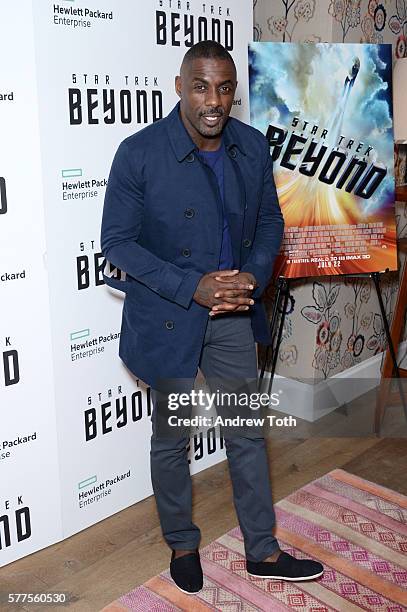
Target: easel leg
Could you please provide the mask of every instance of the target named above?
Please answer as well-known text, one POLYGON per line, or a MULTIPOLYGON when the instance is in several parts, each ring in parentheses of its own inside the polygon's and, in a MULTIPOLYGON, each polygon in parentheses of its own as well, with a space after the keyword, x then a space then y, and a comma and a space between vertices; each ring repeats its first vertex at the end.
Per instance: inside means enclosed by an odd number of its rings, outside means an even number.
POLYGON ((272 345, 267 345, 263 362, 259 379, 260 389, 263 382, 265 371, 266 365, 269 357, 270 349, 273 350, 274 334, 278 313, 278 307, 280 299, 282 289, 284 285, 283 279, 279 277, 274 300, 270 325, 270 334, 272 341, 272 345))
MULTIPOLYGON (((393 365, 393 370, 396 377, 402 404, 406 420, 407 422, 407 406, 400 374, 393 342, 381 293, 379 272, 371 273, 371 277, 374 283, 378 299, 384 327, 391 357, 393 365)), ((378 399, 378 405, 376 411, 376 420, 375 427, 376 433, 380 433, 380 427, 382 418, 384 415, 385 398, 384 393, 380 392, 378 399)), ((387 385, 387 389, 391 386, 387 385)), ((386 381, 384 383, 386 386, 386 381)))
POLYGON ((289 279, 284 279, 283 288, 284 296, 283 307, 280 318, 277 339, 273 351, 272 369, 271 369, 269 382, 268 389, 268 395, 272 394, 271 393, 274 377, 279 353, 279 349, 281 342, 284 325, 285 318, 288 304, 290 284, 289 279))

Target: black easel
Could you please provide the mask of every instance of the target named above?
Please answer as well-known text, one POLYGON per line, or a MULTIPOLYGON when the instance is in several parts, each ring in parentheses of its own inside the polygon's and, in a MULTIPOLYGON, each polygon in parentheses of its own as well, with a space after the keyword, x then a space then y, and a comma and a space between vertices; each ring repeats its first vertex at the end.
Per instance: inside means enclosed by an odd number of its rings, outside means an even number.
MULTIPOLYGON (((304 279, 292 279, 280 276, 277 280, 277 284, 270 323, 270 333, 272 340, 272 344, 267 345, 259 379, 259 387, 262 389, 266 365, 271 349, 272 364, 267 392, 270 396, 272 388, 282 335, 289 297, 291 282, 294 280, 306 280, 304 279), (278 331, 276 336, 275 329, 278 324, 278 331), (283 305, 280 310, 280 301, 283 305), (280 317, 278 322, 278 315, 280 312, 280 317)), ((396 378, 406 420, 407 422, 407 405, 401 380, 400 372, 387 318, 382 296, 380 284, 380 272, 374 272, 369 274, 347 275, 342 276, 358 278, 363 277, 370 277, 374 284, 376 291, 386 336, 396 378)))
POLYGON ((271 349, 272 363, 270 374, 269 384, 267 393, 270 395, 274 378, 282 335, 289 296, 291 283, 292 279, 283 277, 278 277, 270 322, 270 334, 272 341, 272 345, 267 345, 259 379, 259 386, 262 388, 265 370, 269 355, 271 349), (279 309, 281 298, 283 303, 283 310, 279 309), (278 329, 277 338, 275 332, 275 331, 278 323, 278 329), (278 315, 280 311, 281 315, 278 322, 278 315))

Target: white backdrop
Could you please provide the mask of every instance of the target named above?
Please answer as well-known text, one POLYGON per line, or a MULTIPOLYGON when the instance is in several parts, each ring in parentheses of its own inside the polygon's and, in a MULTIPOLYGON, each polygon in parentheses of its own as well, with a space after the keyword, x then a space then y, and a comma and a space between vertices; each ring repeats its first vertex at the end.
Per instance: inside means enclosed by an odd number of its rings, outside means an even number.
MULTIPOLYGON (((1 401, 0 456, 0 562, 1 566, 69 536, 152 494, 149 470, 150 417, 149 389, 128 372, 117 355, 123 294, 105 287, 101 276, 100 227, 106 182, 114 152, 122 139, 169 112, 175 103, 174 78, 187 47, 203 38, 216 39, 229 48, 237 64, 239 83, 233 114, 248 122, 247 44, 252 36, 252 0, 219 0, 214 4, 193 0, 120 0, 60 0, 21 0, 17 3, 3 3, 0 9, 1 90, 0 95, 0 240, 1 343, 0 384, 1 401)), ((191 472, 197 472, 225 458, 219 439, 201 439, 198 433, 191 441, 191 472)))

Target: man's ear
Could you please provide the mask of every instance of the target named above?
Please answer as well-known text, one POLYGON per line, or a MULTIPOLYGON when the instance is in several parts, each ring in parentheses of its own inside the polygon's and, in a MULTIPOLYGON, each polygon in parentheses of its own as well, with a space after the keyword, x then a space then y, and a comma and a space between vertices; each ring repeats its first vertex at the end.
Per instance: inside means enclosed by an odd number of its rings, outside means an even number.
POLYGON ((182 89, 181 84, 182 86, 181 78, 180 76, 176 76, 175 79, 175 90, 179 97, 181 98, 182 96, 182 89))

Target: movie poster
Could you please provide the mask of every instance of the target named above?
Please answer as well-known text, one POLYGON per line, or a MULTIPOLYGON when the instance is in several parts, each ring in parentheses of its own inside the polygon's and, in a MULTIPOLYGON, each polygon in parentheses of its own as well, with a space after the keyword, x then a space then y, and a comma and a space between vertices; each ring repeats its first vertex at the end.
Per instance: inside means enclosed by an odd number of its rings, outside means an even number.
POLYGON ((261 42, 249 44, 250 105, 252 125, 264 133, 269 141, 277 189, 286 227, 280 254, 275 266, 274 274, 294 278, 326 275, 366 273, 397 269, 396 229, 395 224, 394 147, 392 117, 392 45, 350 44, 298 44, 261 42))

